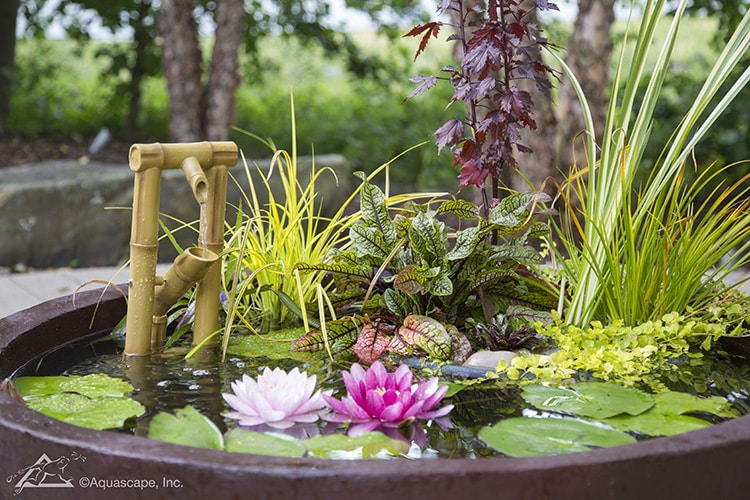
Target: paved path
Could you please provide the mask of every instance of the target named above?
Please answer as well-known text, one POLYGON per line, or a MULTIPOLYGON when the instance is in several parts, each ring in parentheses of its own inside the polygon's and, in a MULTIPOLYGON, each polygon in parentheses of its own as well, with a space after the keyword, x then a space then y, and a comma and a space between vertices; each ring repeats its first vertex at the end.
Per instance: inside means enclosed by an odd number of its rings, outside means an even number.
MULTIPOLYGON (((0 270, 0 318, 4 317, 50 299, 74 293, 79 289, 86 290, 102 287, 109 281, 116 283, 125 283, 129 278, 129 268, 105 267, 95 268, 71 269, 65 268, 43 271, 33 271, 22 273, 12 273, 0 270)), ((169 266, 160 264, 157 268, 157 273, 164 273, 169 266)))
MULTIPOLYGON (((104 286, 105 282, 124 283, 128 280, 129 272, 128 268, 107 267, 95 268, 73 269, 66 268, 44 271, 32 271, 24 273, 11 273, 0 270, 0 318, 50 299, 74 293, 80 288, 86 290, 104 286)), ((159 274, 165 273, 168 268, 169 264, 161 264, 156 268, 159 274)), ((742 288, 746 293, 750 295, 750 281, 746 281, 742 288)), ((736 283, 743 275, 738 273, 732 277, 736 283)))

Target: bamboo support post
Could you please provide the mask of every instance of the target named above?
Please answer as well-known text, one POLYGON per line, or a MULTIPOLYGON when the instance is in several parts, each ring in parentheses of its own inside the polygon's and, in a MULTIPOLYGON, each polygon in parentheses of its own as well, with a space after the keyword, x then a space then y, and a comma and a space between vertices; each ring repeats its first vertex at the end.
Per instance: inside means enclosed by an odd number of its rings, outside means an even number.
POLYGON ((220 266, 213 266, 223 248, 223 233, 228 169, 237 164, 238 150, 234 142, 200 142, 176 144, 134 144, 129 151, 130 167, 135 173, 134 192, 130 247, 131 258, 125 354, 133 356, 148 355, 151 350, 152 337, 158 342, 163 336, 166 328, 165 313, 194 283, 199 282, 196 298, 196 327, 194 333, 194 343, 199 343, 217 329, 221 272, 220 266), (205 252, 191 250, 180 256, 164 278, 157 277, 158 243, 160 192, 162 170, 182 168, 198 203, 206 203, 206 241, 198 241, 205 252))

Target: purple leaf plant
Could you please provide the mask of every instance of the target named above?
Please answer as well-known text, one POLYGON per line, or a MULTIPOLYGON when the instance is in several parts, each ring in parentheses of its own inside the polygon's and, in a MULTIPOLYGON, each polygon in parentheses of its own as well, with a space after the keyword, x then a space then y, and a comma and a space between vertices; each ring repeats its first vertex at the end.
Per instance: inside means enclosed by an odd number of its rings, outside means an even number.
MULTIPOLYGON (((518 83, 523 80, 531 81, 542 94, 549 98, 552 87, 550 76, 557 77, 555 71, 542 61, 540 52, 549 42, 541 36, 541 29, 533 20, 533 9, 526 7, 524 0, 442 0, 437 9, 438 15, 451 14, 452 22, 435 21, 416 26, 404 36, 422 37, 414 59, 424 51, 431 38, 437 38, 443 26, 454 28, 448 40, 459 44, 464 57, 459 67, 447 66, 442 68, 442 76, 415 76, 410 80, 418 85, 404 100, 423 93, 437 84, 439 80, 446 80, 453 86, 454 92, 448 106, 460 100, 467 107, 464 120, 450 119, 435 132, 438 151, 450 146, 456 166, 460 166, 459 189, 472 185, 481 189, 487 210, 499 198, 499 178, 504 167, 516 168, 518 164, 516 157, 517 152, 530 153, 531 149, 520 142, 522 129, 536 130, 537 126, 532 114, 533 100, 529 92, 519 87, 518 83), (485 186, 489 176, 492 184, 492 203, 488 200, 485 186)), ((554 3, 544 0, 534 0, 534 6, 539 10, 559 10, 554 3)))

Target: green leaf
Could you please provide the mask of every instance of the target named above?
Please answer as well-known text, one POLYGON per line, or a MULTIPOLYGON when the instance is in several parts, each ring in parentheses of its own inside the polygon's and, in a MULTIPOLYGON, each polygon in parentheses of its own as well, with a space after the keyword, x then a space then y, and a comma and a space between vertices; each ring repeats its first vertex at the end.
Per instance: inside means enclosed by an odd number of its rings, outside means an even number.
POLYGON ((489 446, 509 456, 519 457, 559 454, 586 451, 594 447, 612 447, 635 442, 635 438, 621 431, 573 419, 517 417, 503 420, 491 427, 484 427, 479 432, 479 437, 489 446))
POLYGON ((266 433, 261 433, 248 431, 237 428, 233 428, 224 435, 225 451, 239 453, 249 453, 259 455, 277 456, 286 457, 304 457, 307 451, 306 447, 299 441, 290 437, 266 433))
POLYGON ((452 214, 462 219, 472 220, 477 218, 479 211, 477 206, 473 203, 467 200, 459 199, 444 201, 437 209, 437 214, 452 214))
MULTIPOLYGON (((343 318, 338 320, 334 320, 326 322, 326 332, 332 352, 342 352, 350 348, 355 344, 358 335, 357 324, 350 318, 343 318)), ((306 333, 293 341, 289 348, 293 352, 313 352, 325 350, 325 341, 322 329, 319 328, 306 333)))
POLYGON ((448 247, 448 242, 445 230, 445 224, 434 217, 434 212, 428 213, 418 213, 412 220, 412 229, 410 241, 411 246, 422 256, 425 261, 432 263, 437 259, 443 259, 448 247))
POLYGON ((654 395, 655 406, 650 412, 666 415, 680 415, 688 413, 707 413, 726 418, 734 418, 738 416, 738 412, 731 407, 731 403, 723 397, 716 396, 705 398, 701 398, 696 395, 680 392, 670 391, 654 395))
POLYGON ((483 237, 483 233, 478 226, 474 226, 457 232, 454 246, 445 256, 445 261, 453 261, 467 258, 475 249, 483 237))
POLYGON ((375 258, 379 262, 384 261, 388 256, 392 248, 385 239, 381 230, 376 227, 366 226, 362 224, 355 224, 350 229, 350 237, 358 256, 361 257, 369 256, 375 258))
POLYGON ((395 277, 393 284, 394 288, 399 291, 410 294, 416 294, 424 291, 424 286, 427 280, 423 273, 414 265, 406 265, 395 277))
POLYGON ((90 374, 85 376, 36 376, 20 377, 14 380, 14 385, 17 391, 25 398, 32 398, 67 392, 80 394, 91 398, 104 397, 121 397, 133 390, 132 385, 126 381, 103 374, 90 374))
POLYGON ((410 445, 404 441, 393 439, 379 432, 369 432, 353 438, 342 434, 323 435, 302 440, 302 442, 312 456, 322 458, 372 458, 385 453, 392 455, 398 455, 406 453, 410 445))
POLYGON ((162 412, 154 416, 150 422, 148 434, 148 438, 179 444, 214 449, 222 449, 224 445, 222 434, 213 422, 189 405, 176 411, 174 415, 162 412))
POLYGON ((97 430, 121 428, 127 418, 136 417, 145 413, 145 408, 139 403, 129 398, 123 397, 100 397, 92 398, 76 393, 61 393, 31 398, 27 403, 29 407, 46 415, 70 424, 97 430))
POLYGON ((387 245, 391 247, 395 244, 398 239, 395 229, 390 219, 383 192, 376 186, 370 183, 365 180, 360 191, 360 212, 363 220, 367 225, 376 229, 382 236, 387 245))
POLYGON ((598 419, 602 419, 625 413, 632 415, 639 415, 654 406, 654 401, 651 396, 639 390, 609 383, 591 382, 581 382, 568 389, 551 387, 540 385, 528 385, 523 388, 522 395, 526 401, 541 410, 564 412, 598 419))
POLYGON ((650 411, 640 415, 622 415, 604 420, 603 422, 616 428, 625 431, 636 431, 651 436, 670 436, 706 427, 712 424, 705 420, 690 416, 661 414, 650 411))
POLYGON ((261 335, 251 334, 230 336, 227 352, 236 355, 251 357, 257 357, 262 356, 277 360, 291 358, 301 360, 309 360, 311 356, 295 352, 290 352, 291 343, 298 338, 303 329, 289 329, 284 330, 272 331, 266 334, 261 335))
POLYGON ((126 419, 144 414, 146 409, 139 403, 124 395, 133 390, 132 385, 126 381, 103 374, 91 374, 84 376, 40 376, 20 377, 14 380, 14 387, 25 399, 29 407, 46 415, 71 424, 98 430, 122 427, 126 419))
POLYGON ((429 289, 430 293, 435 296, 449 296, 453 294, 453 284, 450 278, 446 275, 442 275, 433 280, 429 289))

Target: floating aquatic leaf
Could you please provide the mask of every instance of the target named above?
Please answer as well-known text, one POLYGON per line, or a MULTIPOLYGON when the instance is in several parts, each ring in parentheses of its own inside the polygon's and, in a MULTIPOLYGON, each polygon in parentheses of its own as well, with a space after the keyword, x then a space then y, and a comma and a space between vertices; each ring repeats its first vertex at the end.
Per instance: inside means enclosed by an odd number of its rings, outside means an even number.
POLYGON ((136 417, 144 413, 145 409, 140 403, 125 397, 104 397, 92 398, 76 393, 61 393, 33 398, 27 401, 29 407, 46 415, 70 424, 97 430, 121 428, 128 418, 136 417))
POLYGON ((227 352, 231 354, 252 357, 264 356, 273 359, 281 359, 290 358, 302 360, 309 360, 311 357, 300 352, 290 352, 290 344, 300 336, 300 329, 284 330, 274 331, 261 335, 247 334, 249 335, 234 335, 230 337, 227 352))
POLYGON ((597 419, 602 419, 625 413, 636 416, 654 406, 654 401, 651 396, 639 390, 609 383, 591 382, 580 382, 569 388, 558 388, 541 385, 528 385, 523 388, 522 395, 525 400, 540 410, 565 412, 597 419))
POLYGON ((731 403, 727 399, 717 396, 702 398, 696 395, 674 391, 670 391, 654 395, 655 406, 651 412, 655 413, 673 415, 680 415, 690 413, 707 413, 726 418, 734 418, 739 415, 737 411, 731 407, 731 403))
POLYGON ((144 414, 145 409, 141 404, 124 395, 133 390, 132 385, 124 380, 103 374, 91 374, 84 376, 41 376, 19 377, 13 381, 16 390, 25 400, 29 407, 46 415, 71 424, 98 430, 122 427, 126 419, 144 414))
POLYGON ((105 397, 121 397, 133 390, 132 385, 124 380, 103 374, 91 374, 83 376, 37 376, 19 377, 13 382, 16 389, 22 396, 30 398, 67 392, 81 394, 90 398, 105 397))
POLYGON ((156 414, 152 419, 149 426, 148 437, 152 439, 179 444, 214 449, 222 449, 224 445, 222 434, 213 422, 189 405, 176 411, 174 415, 164 412, 156 414))
POLYGON ((410 447, 407 442, 390 438, 384 434, 377 432, 368 432, 355 437, 350 437, 343 434, 332 434, 313 437, 301 441, 311 456, 322 458, 372 458, 383 454, 396 455, 406 453, 410 447))
POLYGON ((225 434, 224 438, 225 448, 226 451, 239 453, 249 453, 259 455, 290 457, 303 457, 307 451, 306 447, 298 440, 284 436, 280 436, 273 434, 254 432, 243 430, 239 428, 233 428, 225 434))
POLYGON ((599 425, 568 418, 534 418, 519 417, 503 420, 491 427, 485 427, 480 430, 479 437, 489 446, 507 455, 516 457, 561 454, 588 450, 595 447, 612 447, 635 442, 635 438, 624 432, 599 425))
POLYGON ((661 414, 650 411, 643 414, 633 416, 629 415, 621 415, 604 420, 605 423, 623 431, 636 431, 649 436, 670 436, 706 427, 712 425, 708 421, 694 417, 682 415, 675 415, 661 414))

